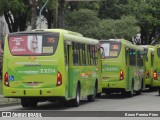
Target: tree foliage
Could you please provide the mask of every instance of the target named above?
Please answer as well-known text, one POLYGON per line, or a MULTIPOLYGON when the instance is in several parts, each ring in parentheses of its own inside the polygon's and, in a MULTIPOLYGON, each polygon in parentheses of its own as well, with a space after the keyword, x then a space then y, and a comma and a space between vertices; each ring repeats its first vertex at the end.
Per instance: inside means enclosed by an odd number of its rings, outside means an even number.
POLYGON ((106 19, 119 19, 122 17, 120 16, 126 15, 126 11, 124 9, 123 10, 121 6, 125 7, 123 6, 126 5, 128 2, 128 0, 104 0, 100 2, 99 14, 99 18, 106 19))
MULTIPOLYGON (((158 41, 160 38, 160 15, 159 17, 160 11, 160 0, 112 0, 90 1, 73 1, 65 2, 65 0, 50 0, 49 3, 41 14, 47 19, 48 28, 55 28, 57 27, 64 28, 78 32, 82 33, 86 36, 101 39, 105 39, 117 37, 118 38, 124 38, 129 40, 139 32, 140 32, 141 36, 141 40, 139 44, 150 44, 154 41, 158 41)), ((21 31, 25 30, 30 23, 35 29, 36 25, 35 21, 37 20, 40 9, 46 1, 45 0, 37 1, 40 2, 36 5, 32 4, 35 0, 0 0, 0 15, 4 15, 10 32, 21 31)))
POLYGON ((138 33, 140 29, 137 25, 137 21, 134 16, 122 16, 121 19, 116 20, 112 19, 105 19, 101 21, 103 22, 100 22, 100 26, 99 30, 101 31, 101 36, 102 34, 101 38, 105 39, 114 38, 123 38, 129 40, 138 33))
POLYGON ((158 0, 140 0, 132 1, 134 0, 129 0, 128 9, 129 13, 135 16, 138 21, 138 25, 139 25, 141 29, 140 34, 141 32, 141 42, 142 40, 141 44, 151 44, 153 40, 157 40, 158 36, 159 38, 160 30, 159 32, 160 26, 159 28, 160 24, 160 15, 159 17, 160 11, 160 1, 158 0))
POLYGON ((94 11, 87 9, 81 9, 79 10, 74 10, 74 11, 69 13, 66 17, 66 21, 67 23, 65 28, 71 30, 82 33, 84 36, 97 38, 100 36, 96 33, 98 33, 99 19, 98 17, 97 19, 97 15, 94 11))
POLYGON ((8 25, 9 31, 11 32, 15 32, 19 30, 21 31, 25 30, 26 26, 27 19, 26 16, 28 15, 28 11, 29 7, 26 5, 28 5, 28 1, 24 0, 0 0, 0 14, 3 14, 8 25))
POLYGON ((122 16, 121 19, 116 20, 112 19, 99 19, 94 11, 87 9, 79 9, 81 10, 76 10, 72 12, 70 12, 66 18, 67 22, 67 24, 66 29, 67 29, 82 33, 84 36, 91 37, 99 39, 119 38, 124 38, 130 40, 131 40, 132 36, 136 35, 139 31, 140 28, 137 25, 137 20, 132 16, 122 16))

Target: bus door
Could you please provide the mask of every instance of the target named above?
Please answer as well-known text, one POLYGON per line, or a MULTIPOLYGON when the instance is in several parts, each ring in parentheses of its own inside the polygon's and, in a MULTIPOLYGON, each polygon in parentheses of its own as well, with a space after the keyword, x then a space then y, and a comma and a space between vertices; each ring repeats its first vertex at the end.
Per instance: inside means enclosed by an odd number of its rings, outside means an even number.
POLYGON ((65 41, 64 46, 65 59, 66 69, 66 79, 67 83, 66 81, 66 87, 68 98, 71 98, 72 96, 72 91, 71 93, 72 89, 72 74, 71 76, 72 72, 72 45, 71 41, 65 41))
POLYGON ((126 48, 125 51, 125 55, 126 69, 126 87, 128 91, 130 87, 129 88, 130 84, 129 82, 128 82, 130 78, 129 77, 129 72, 130 74, 129 69, 129 63, 130 65, 129 60, 129 48, 126 48))

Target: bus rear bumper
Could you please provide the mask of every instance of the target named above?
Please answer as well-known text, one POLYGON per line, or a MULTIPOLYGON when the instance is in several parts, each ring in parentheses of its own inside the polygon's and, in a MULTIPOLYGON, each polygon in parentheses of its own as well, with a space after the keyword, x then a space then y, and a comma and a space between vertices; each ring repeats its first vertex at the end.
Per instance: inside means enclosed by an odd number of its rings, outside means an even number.
POLYGON ((121 81, 117 82, 102 82, 102 92, 121 92, 125 91, 126 87, 124 83, 124 81, 121 81))
POLYGON ((16 88, 5 87, 3 90, 3 93, 4 97, 13 97, 17 98, 26 97, 52 97, 61 96, 61 97, 65 96, 65 94, 64 89, 63 91, 61 87, 51 88, 43 88, 39 89, 41 88, 35 89, 37 88, 33 89, 32 87, 32 89, 16 88))
POLYGON ((158 80, 153 80, 153 87, 160 87, 160 81, 158 80))

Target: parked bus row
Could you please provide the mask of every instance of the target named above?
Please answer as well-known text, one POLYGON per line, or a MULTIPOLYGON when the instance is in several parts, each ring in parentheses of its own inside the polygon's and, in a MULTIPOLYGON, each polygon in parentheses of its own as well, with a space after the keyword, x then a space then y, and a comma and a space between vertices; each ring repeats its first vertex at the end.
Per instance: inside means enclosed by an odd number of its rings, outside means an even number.
POLYGON ((139 95, 146 85, 153 86, 159 86, 158 76, 160 71, 158 67, 158 60, 160 56, 160 46, 155 47, 137 46, 128 41, 121 39, 101 40, 101 41, 91 38, 87 38, 80 34, 75 32, 59 29, 44 29, 42 30, 34 30, 31 32, 20 32, 7 34, 5 38, 3 62, 3 96, 9 98, 20 98, 23 107, 36 107, 38 102, 51 101, 60 101, 66 104, 69 104, 73 106, 79 106, 81 99, 87 97, 88 101, 94 101, 96 95, 99 96, 103 93, 109 94, 110 93, 121 93, 127 96, 133 96, 135 93, 139 95), (153 80, 152 77, 152 71, 153 73, 153 80))
POLYGON ((159 91, 160 83, 160 45, 158 44, 154 46, 148 45, 142 45, 140 46, 144 48, 145 56, 146 54, 145 61, 145 67, 146 71, 145 82, 145 86, 147 89, 148 87, 150 91, 154 90, 158 88, 159 94, 160 96, 160 89, 159 91))

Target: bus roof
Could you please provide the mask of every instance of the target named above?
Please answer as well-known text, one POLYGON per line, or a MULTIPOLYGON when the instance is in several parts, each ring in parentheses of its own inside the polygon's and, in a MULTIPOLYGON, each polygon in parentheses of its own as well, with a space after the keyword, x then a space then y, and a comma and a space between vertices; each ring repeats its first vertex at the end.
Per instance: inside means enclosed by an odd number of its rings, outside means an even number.
POLYGON ((67 30, 61 29, 36 29, 31 31, 40 31, 53 32, 58 32, 64 34, 65 33, 74 35, 79 36, 81 36, 82 38, 83 35, 79 33, 67 30))
POLYGON ((62 34, 62 36, 65 38, 63 39, 69 41, 73 42, 76 42, 88 44, 95 45, 99 45, 99 41, 95 39, 85 37, 84 38, 82 34, 75 32, 62 29, 36 29, 29 32, 25 31, 20 32, 10 33, 11 34, 30 34, 37 33, 50 32, 54 32, 62 34))
POLYGON ((66 39, 64 40, 70 41, 83 43, 97 45, 95 44, 99 44, 99 41, 95 39, 84 37, 83 36, 83 35, 79 33, 66 30, 62 29, 36 29, 32 31, 39 31, 54 32, 58 32, 62 34, 64 35, 62 36, 66 39))
POLYGON ((111 41, 120 42, 132 44, 131 42, 124 39, 110 39, 106 40, 99 40, 102 41, 111 41))
POLYGON ((106 40, 100 40, 100 43, 102 41, 103 42, 107 41, 105 42, 112 42, 110 41, 116 42, 120 42, 126 46, 129 46, 127 47, 132 48, 140 50, 144 50, 144 48, 142 47, 137 47, 139 46, 131 43, 131 42, 124 39, 110 39, 106 40))
POLYGON ((99 41, 95 39, 85 37, 81 37, 69 34, 63 34, 63 35, 65 39, 65 40, 70 41, 84 43, 94 45, 99 45, 99 41))

